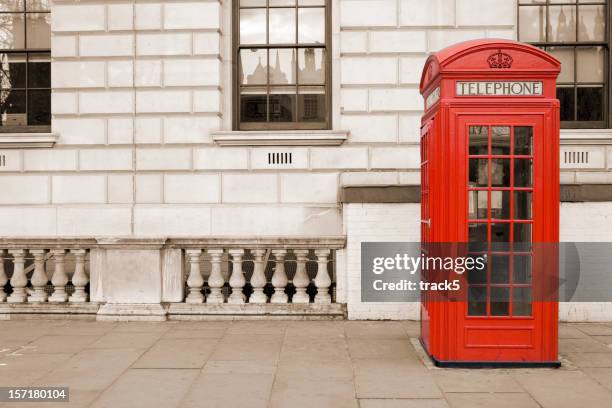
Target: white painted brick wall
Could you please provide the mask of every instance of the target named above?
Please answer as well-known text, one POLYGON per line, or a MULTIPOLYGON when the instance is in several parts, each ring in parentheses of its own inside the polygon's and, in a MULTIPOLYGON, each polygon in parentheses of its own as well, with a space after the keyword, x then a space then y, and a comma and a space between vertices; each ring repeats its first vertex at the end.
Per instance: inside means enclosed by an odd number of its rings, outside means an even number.
POLYGON ((0 195, 0 204, 44 204, 49 202, 50 192, 50 181, 48 176, 44 175, 2 175, 0 178, 0 191, 3 191, 0 195))
POLYGON ((24 160, 24 171, 72 171, 77 170, 77 150, 69 149, 38 149, 34 150, 25 150, 23 154, 24 160))
POLYGON ((135 176, 135 185, 136 203, 162 203, 162 175, 156 174, 139 174, 135 176))
POLYGON ((52 88, 80 88, 101 87, 105 87, 105 63, 102 61, 54 61, 52 64, 51 79, 52 88))
POLYGON ((96 171, 113 170, 117 171, 122 170, 132 170, 133 166, 133 153, 132 149, 124 148, 117 148, 113 149, 83 149, 79 151, 79 170, 96 171))
POLYGON ((83 35, 79 37, 79 55, 85 57, 123 56, 128 56, 133 55, 134 46, 133 42, 134 38, 132 34, 107 34, 103 35, 83 35))
POLYGON ((135 5, 135 28, 138 30, 153 30, 160 29, 162 24, 162 19, 161 4, 155 3, 150 4, 148 3, 140 3, 135 5))
POLYGON ((136 150, 136 170, 186 170, 191 168, 191 161, 192 151, 187 148, 144 148, 136 150))
POLYGON ((419 224, 420 204, 344 204, 343 209, 343 215, 344 231, 347 236, 347 244, 345 252, 346 293, 342 294, 347 300, 348 318, 352 320, 359 319, 418 319, 418 308, 412 303, 371 303, 361 302, 361 242, 389 242, 398 241, 417 242, 420 238, 419 224))
POLYGON ((69 4, 71 5, 53 5, 53 17, 51 20, 52 31, 56 32, 71 31, 103 31, 105 28, 105 9, 104 5, 69 4))
POLYGON ((192 45, 192 36, 188 33, 178 32, 180 33, 145 33, 137 34, 136 39, 136 47, 137 55, 147 56, 152 55, 188 55, 191 53, 192 45))
POLYGON ((54 175, 52 178, 52 202, 57 204, 78 203, 106 203, 106 177, 101 175, 54 175))
POLYGON ((166 3, 164 6, 164 29, 215 29, 220 27, 220 4, 217 2, 187 2, 185 3, 166 3))
POLYGON ((194 151, 194 168, 200 170, 246 170, 248 167, 248 150, 243 148, 201 148, 194 151))
POLYGON ((79 93, 79 112, 85 114, 98 114, 121 113, 132 113, 134 110, 134 93, 131 91, 85 91, 79 93))
POLYGON ((340 23, 342 27, 361 27, 365 26, 378 27, 395 26, 397 23, 397 0, 340 0, 340 23))
POLYGON ((220 176, 217 174, 168 174, 164 176, 164 203, 216 203, 220 201, 220 176))
POLYGON ((275 203, 279 201, 278 192, 278 175, 257 173, 249 174, 236 174, 228 173, 223 175, 222 182, 222 201, 225 203, 275 203))
POLYGON ((368 164, 368 151, 367 147, 347 147, 343 148, 312 148, 311 151, 310 161, 312 169, 344 169, 367 168, 368 164))
POLYGON ((281 202, 288 203, 338 203, 338 173, 310 173, 296 173, 282 174, 280 181, 281 197, 281 202))

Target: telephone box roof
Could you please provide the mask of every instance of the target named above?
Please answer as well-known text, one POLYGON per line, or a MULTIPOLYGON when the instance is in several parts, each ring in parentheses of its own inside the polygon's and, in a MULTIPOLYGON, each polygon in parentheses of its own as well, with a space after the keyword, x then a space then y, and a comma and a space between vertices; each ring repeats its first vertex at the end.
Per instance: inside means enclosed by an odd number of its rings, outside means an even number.
POLYGON ((500 75, 524 75, 527 71, 532 75, 556 77, 560 70, 561 64, 557 59, 544 51, 534 46, 514 41, 502 39, 478 39, 457 43, 430 55, 425 64, 420 83, 420 92, 424 93, 432 82, 436 81, 440 74, 454 75, 479 74, 483 76, 500 75))

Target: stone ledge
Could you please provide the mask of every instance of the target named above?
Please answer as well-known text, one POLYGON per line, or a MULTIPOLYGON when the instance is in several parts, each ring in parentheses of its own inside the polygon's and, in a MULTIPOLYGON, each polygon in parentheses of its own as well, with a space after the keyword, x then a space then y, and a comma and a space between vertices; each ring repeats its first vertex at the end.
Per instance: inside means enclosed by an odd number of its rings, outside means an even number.
POLYGON ((348 131, 318 130, 306 130, 304 131, 220 131, 212 133, 212 140, 217 144, 221 146, 318 146, 322 145, 327 146, 336 146, 340 145, 346 141, 348 137, 348 131))
POLYGON ((0 133, 0 148, 14 149, 25 148, 50 148, 54 146, 59 137, 57 134, 51 133, 0 133))
POLYGON ((46 302, 42 303, 0 303, 0 316, 4 316, 7 320, 11 320, 16 317, 21 318, 32 318, 38 315, 39 317, 50 318, 51 316, 68 318, 69 316, 88 317, 94 318, 100 307, 100 304, 94 302, 76 303, 57 303, 46 302))
POLYGON ((166 321, 167 307, 161 304, 133 304, 107 303, 100 307, 96 317, 96 321, 153 321, 151 322, 166 321))
POLYGON ((578 184, 574 185, 561 185, 560 192, 560 202, 612 202, 612 185, 606 184, 578 184))
POLYGON ((342 320, 346 319, 346 305, 338 303, 324 304, 311 303, 307 304, 219 304, 202 304, 170 303, 168 310, 168 320, 231 320, 254 319, 269 319, 312 320, 342 320))
POLYGON ((408 185, 377 185, 375 186, 349 186, 343 187, 342 192, 341 202, 346 203, 420 203, 420 186, 408 185))

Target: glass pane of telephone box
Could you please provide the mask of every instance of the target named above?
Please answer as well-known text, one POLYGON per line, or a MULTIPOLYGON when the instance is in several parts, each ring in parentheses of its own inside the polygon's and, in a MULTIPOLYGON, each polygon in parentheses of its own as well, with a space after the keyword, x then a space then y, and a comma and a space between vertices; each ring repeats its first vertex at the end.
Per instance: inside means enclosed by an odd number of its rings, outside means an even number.
POLYGON ((468 287, 468 316, 486 316, 487 296, 487 287, 468 287))
POLYGON ((498 158, 491 160, 491 185, 498 187, 510 187, 510 159, 502 159, 498 158))
POLYGON ((520 159, 514 158, 514 187, 532 187, 532 160, 528 159, 520 159))
POLYGON ((492 316, 509 316, 509 288, 505 287, 490 287, 491 292, 490 305, 490 311, 492 316))
POLYGON ((469 155, 488 155, 488 126, 469 126, 469 155))
POLYGON ((503 284, 509 282, 509 256, 507 255, 491 254, 491 283, 498 284, 503 284))
MULTIPOLYGON (((486 284, 487 282, 487 267, 486 263, 484 268, 480 270, 476 268, 471 269, 467 272, 468 276, 468 283, 471 284, 486 284)), ((475 258, 476 257, 481 255, 472 254, 471 256, 475 258)))
POLYGON ((532 292, 531 288, 519 287, 513 287, 513 316, 530 316, 532 313, 532 292))
POLYGON ((471 158, 469 161, 469 185, 472 187, 488 187, 488 159, 475 159, 471 158))
POLYGON ((469 251, 486 251, 488 248, 488 225, 485 223, 473 223, 469 225, 468 235, 469 245, 469 251))
POLYGON ((532 227, 530 223, 514 223, 514 249, 518 251, 526 251, 531 249, 532 235, 532 227))
POLYGON ((514 219, 526 220, 530 220, 532 217, 532 193, 528 191, 514 191, 514 219))
POLYGON ((513 283, 518 284, 530 284, 532 279, 532 268, 531 255, 527 254, 523 255, 513 255, 513 270, 512 279, 513 283))
POLYGON ((510 233, 510 223, 491 223, 491 249, 495 251, 509 251, 510 233))
POLYGON ((514 128, 514 155, 531 155, 532 153, 533 132, 533 128, 528 126, 518 126, 514 128))
POLYGON ((510 126, 493 126, 491 129, 491 137, 492 149, 491 154, 496 155, 510 155, 510 126))
POLYGON ((468 219, 484 219, 488 218, 488 191, 469 191, 469 212, 468 219))
POLYGON ((491 219, 510 219, 510 191, 491 191, 491 219))

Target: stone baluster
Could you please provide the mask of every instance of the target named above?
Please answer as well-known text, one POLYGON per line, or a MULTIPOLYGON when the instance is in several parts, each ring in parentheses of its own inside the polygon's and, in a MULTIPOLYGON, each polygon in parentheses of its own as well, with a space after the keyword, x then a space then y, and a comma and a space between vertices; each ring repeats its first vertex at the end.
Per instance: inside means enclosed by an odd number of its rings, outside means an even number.
POLYGON ((22 249, 18 250, 12 250, 8 251, 13 255, 13 261, 14 267, 13 274, 10 281, 13 291, 7 300, 10 303, 16 303, 25 302, 27 299, 25 288, 27 284, 27 277, 24 270, 25 258, 25 250, 22 249))
POLYGON ((54 292, 49 298, 49 302, 59 303, 68 301, 68 295, 66 291, 66 286, 69 280, 65 270, 65 259, 66 251, 63 249, 56 249, 52 251, 54 258, 54 272, 51 281, 54 287, 54 292))
POLYGON ((244 275, 242 267, 242 261, 244 253, 244 249, 230 249, 229 253, 232 257, 232 273, 229 282, 232 289, 231 295, 229 296, 228 303, 235 304, 241 304, 245 303, 246 297, 243 292, 246 281, 244 275))
POLYGON ((86 250, 82 249, 74 249, 69 251, 73 254, 75 258, 75 270, 71 280, 74 287, 74 293, 69 297, 69 302, 88 302, 88 295, 85 291, 85 287, 89 281, 89 277, 85 271, 85 260, 86 250))
POLYGON ((4 287, 8 281, 8 277, 6 274, 4 266, 4 262, 6 251, 7 250, 1 249, 0 250, 0 302, 5 302, 7 297, 7 296, 4 290, 4 287))
POLYGON ((293 251, 296 256, 297 262, 296 268, 296 272, 292 282, 295 287, 296 291, 292 298, 292 303, 310 303, 309 295, 305 292, 310 282, 310 280, 306 270, 306 263, 309 250, 300 250, 295 250, 293 251))
POLYGON ((222 294, 222 290, 225 280, 221 271, 221 265, 223 253, 223 249, 210 249, 206 252, 211 256, 211 272, 208 279, 208 283, 211 293, 207 297, 206 302, 218 304, 224 302, 224 295, 222 294))
POLYGON ((34 291, 28 297, 28 302, 47 302, 48 296, 45 290, 48 281, 48 277, 45 271, 45 259, 46 251, 41 249, 30 250, 30 252, 34 258, 34 270, 31 281, 34 291))
POLYGON ((315 254, 317 257, 317 265, 318 263, 317 273, 314 280, 315 285, 317 288, 317 293, 315 297, 315 303, 331 303, 331 296, 329 293, 329 288, 332 282, 328 272, 328 258, 331 250, 316 250, 315 254))
POLYGON ((271 303, 288 303, 288 295, 284 292, 288 282, 287 275, 285 269, 284 261, 287 251, 285 250, 273 250, 272 252, 275 257, 275 270, 271 281, 274 288, 274 292, 270 300, 271 303))
POLYGON ((187 249, 186 252, 190 266, 190 270, 187 282, 189 293, 186 299, 186 303, 203 303, 204 297, 202 293, 202 289, 204 282, 200 268, 200 258, 202 251, 199 249, 187 249))
POLYGON ((267 303, 267 297, 264 292, 264 288, 267 282, 265 274, 265 267, 264 258, 266 251, 262 249, 257 249, 252 251, 254 258, 254 270, 251 279, 251 284, 253 288, 253 292, 250 297, 249 302, 252 303, 267 303))

